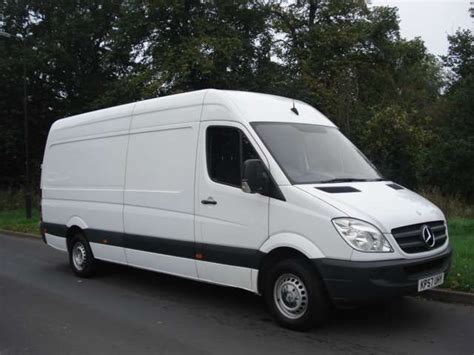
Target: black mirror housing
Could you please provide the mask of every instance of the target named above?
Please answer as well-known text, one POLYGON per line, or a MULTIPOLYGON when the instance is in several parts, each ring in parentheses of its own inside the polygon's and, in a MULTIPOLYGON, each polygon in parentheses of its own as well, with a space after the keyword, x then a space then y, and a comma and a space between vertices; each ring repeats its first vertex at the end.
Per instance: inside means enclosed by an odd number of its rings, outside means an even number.
POLYGON ((242 185, 242 191, 249 193, 263 193, 267 190, 268 180, 268 175, 266 171, 265 167, 263 163, 260 159, 249 159, 244 162, 243 168, 242 185))

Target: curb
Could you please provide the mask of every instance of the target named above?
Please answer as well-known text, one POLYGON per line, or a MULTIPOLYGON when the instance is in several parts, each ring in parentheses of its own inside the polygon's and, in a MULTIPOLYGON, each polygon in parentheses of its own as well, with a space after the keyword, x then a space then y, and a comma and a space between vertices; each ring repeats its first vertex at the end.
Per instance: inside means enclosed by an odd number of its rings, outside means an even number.
POLYGON ((470 293, 466 292, 456 291, 445 289, 432 289, 419 293, 418 296, 425 299, 443 302, 449 303, 453 303, 469 305, 474 305, 474 293, 470 293))
POLYGON ((19 232, 12 231, 0 229, 0 234, 12 235, 14 236, 31 238, 38 239, 39 239, 42 237, 38 234, 34 234, 19 232))

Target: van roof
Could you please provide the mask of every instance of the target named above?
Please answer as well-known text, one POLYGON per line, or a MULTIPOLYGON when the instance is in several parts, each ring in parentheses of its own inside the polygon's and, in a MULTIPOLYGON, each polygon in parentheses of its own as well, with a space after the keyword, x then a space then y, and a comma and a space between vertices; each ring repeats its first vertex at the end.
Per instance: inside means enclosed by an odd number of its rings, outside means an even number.
POLYGON ((177 94, 145 100, 89 112, 61 119, 54 123, 50 130, 59 130, 72 127, 83 126, 94 123, 124 118, 138 112, 162 111, 185 106, 192 106, 201 104, 224 107, 229 114, 224 117, 220 116, 219 120, 226 120, 250 122, 256 121, 309 123, 328 126, 334 126, 334 124, 315 108, 301 101, 279 96, 252 92, 209 89, 177 94), (298 115, 292 111, 293 106, 297 111, 298 115))
POLYGON ((315 108, 301 101, 285 97, 267 94, 241 91, 219 90, 209 89, 205 99, 205 104, 211 104, 221 102, 226 104, 229 108, 233 106, 233 110, 239 113, 239 121, 254 122, 280 122, 305 123, 329 126, 335 126, 331 121, 315 108), (294 107, 297 111, 291 111, 294 107))

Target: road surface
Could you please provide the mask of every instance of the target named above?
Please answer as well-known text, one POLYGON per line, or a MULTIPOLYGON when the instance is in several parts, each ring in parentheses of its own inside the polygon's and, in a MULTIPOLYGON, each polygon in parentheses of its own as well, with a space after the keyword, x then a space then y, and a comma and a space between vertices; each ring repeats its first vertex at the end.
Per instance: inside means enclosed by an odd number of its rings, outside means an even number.
POLYGON ((210 285, 145 271, 105 263, 96 278, 83 280, 74 276, 68 266, 66 254, 49 248, 38 239, 0 235, 0 355, 19 354, 194 354, 364 354, 474 354, 474 307, 439 303, 415 298, 406 298, 394 304, 354 310, 336 311, 331 321, 326 327, 305 333, 294 332, 280 328, 269 317, 260 298, 244 291, 210 285))

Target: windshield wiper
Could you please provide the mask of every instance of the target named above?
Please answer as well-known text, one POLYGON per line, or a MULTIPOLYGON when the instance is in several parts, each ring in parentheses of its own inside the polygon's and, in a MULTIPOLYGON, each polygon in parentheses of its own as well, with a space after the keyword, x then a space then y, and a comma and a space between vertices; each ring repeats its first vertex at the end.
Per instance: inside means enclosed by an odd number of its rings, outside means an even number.
POLYGON ((331 183, 350 182, 366 182, 379 181, 383 181, 386 179, 380 178, 371 179, 351 178, 335 178, 326 180, 316 182, 319 183, 331 183))

